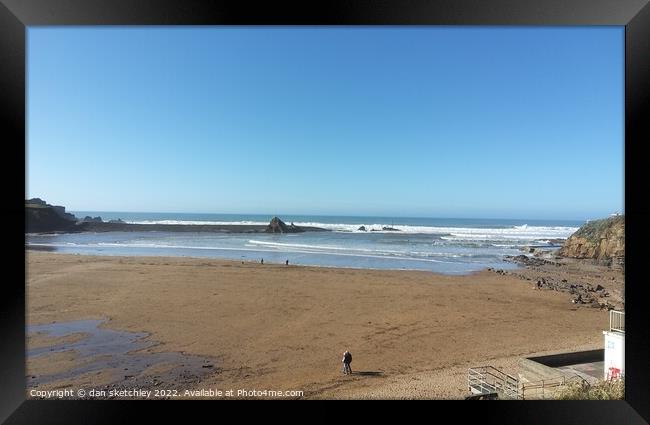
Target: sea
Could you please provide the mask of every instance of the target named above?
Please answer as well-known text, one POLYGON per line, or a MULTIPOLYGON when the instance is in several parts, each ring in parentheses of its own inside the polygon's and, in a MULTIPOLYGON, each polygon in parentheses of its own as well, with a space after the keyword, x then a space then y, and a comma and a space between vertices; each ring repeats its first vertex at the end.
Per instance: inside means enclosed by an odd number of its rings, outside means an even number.
MULTIPOLYGON (((466 274, 487 268, 514 269, 517 265, 504 261, 505 255, 520 255, 527 252, 528 247, 548 248, 559 247, 557 240, 567 238, 585 222, 573 220, 492 219, 348 216, 280 215, 281 219, 288 224, 325 228, 330 231, 283 234, 144 231, 146 232, 93 232, 58 234, 27 234, 27 243, 64 253, 124 256, 173 256, 211 258, 284 264, 288 260, 290 264, 342 268, 421 270, 447 274, 466 274), (358 230, 363 225, 367 231, 358 230), (397 231, 382 230, 387 227, 397 231)), ((96 211, 70 211, 78 217, 101 216, 103 220, 120 219, 128 223, 151 224, 229 224, 267 225, 274 215, 106 212, 96 211)))

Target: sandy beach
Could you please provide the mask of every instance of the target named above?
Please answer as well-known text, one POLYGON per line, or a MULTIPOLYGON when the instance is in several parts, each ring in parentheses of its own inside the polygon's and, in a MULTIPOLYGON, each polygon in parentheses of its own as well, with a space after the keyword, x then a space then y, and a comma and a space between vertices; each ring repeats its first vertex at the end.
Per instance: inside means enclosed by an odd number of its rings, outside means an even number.
MULTIPOLYGON (((152 386, 161 388, 194 389, 302 391, 302 398, 462 398, 466 393, 467 367, 493 365, 516 375, 518 358, 531 354, 602 348, 602 330, 608 326, 608 311, 572 304, 566 292, 536 290, 534 283, 516 275, 484 271, 459 277, 426 272, 322 268, 174 257, 115 257, 60 254, 27 250, 27 325, 38 325, 86 319, 107 319, 101 327, 113 330, 144 333, 151 345, 138 353, 146 356, 171 352, 199 358, 205 365, 200 376, 168 373, 172 364, 156 363, 134 376, 102 370, 39 385, 38 389, 152 386), (341 353, 347 349, 353 353, 352 376, 341 375, 341 353)), ((65 371, 87 360, 77 358, 74 349, 27 359, 28 378, 65 371)), ((74 343, 80 335, 69 335, 56 341, 39 333, 28 337, 28 349, 56 343, 74 343)))

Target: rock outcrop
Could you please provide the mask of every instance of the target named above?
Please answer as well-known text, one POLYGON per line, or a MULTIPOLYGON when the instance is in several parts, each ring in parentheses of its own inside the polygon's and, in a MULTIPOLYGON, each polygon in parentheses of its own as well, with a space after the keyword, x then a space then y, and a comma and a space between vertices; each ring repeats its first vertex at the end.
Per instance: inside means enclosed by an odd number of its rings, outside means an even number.
POLYGON ((54 211, 57 214, 62 218, 72 221, 76 221, 76 217, 72 214, 65 211, 65 207, 63 206, 54 206, 52 205, 51 207, 54 211))
POLYGON ((25 223, 26 227, 25 231, 29 233, 64 231, 73 231, 77 230, 76 225, 76 217, 72 214, 65 212, 65 207, 50 205, 38 198, 33 198, 25 202, 25 223))
POLYGON ((26 204, 36 205, 40 205, 45 206, 48 204, 45 201, 39 198, 32 198, 28 200, 27 199, 26 204))
POLYGON ((305 230, 298 226, 296 226, 292 223, 288 226, 281 220, 277 217, 273 217, 269 224, 266 228, 265 233, 295 233, 304 232, 305 230))
POLYGON ((624 267, 625 249, 625 226, 624 215, 588 222, 566 240, 558 254, 565 257, 584 259, 592 259, 598 263, 615 267, 624 267))
POLYGON ((287 225, 277 217, 273 218, 267 227, 262 224, 246 225, 230 225, 194 224, 190 225, 182 224, 138 224, 126 223, 121 218, 103 221, 101 217, 93 217, 87 216, 83 219, 78 219, 72 214, 66 213, 64 207, 50 205, 37 198, 25 202, 26 233, 73 232, 141 232, 150 231, 236 233, 294 233, 318 231, 330 231, 322 228, 306 226, 302 227, 293 224, 287 225))
POLYGON ((381 228, 383 229, 381 230, 386 231, 399 231, 401 230, 391 227, 385 226, 381 228))
POLYGON ((95 217, 87 216, 86 216, 80 221, 85 222, 103 222, 102 218, 99 216, 95 217))

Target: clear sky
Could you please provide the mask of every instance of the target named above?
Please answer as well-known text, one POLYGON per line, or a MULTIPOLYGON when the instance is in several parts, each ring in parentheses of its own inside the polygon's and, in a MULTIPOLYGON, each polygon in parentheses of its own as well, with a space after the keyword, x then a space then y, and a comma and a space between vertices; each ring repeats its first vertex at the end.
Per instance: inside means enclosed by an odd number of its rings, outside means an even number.
POLYGON ((33 27, 28 29, 27 195, 65 206, 70 210, 226 213, 261 213, 454 217, 585 219, 624 211, 624 27, 475 27, 255 28, 235 27, 77 28, 33 27))

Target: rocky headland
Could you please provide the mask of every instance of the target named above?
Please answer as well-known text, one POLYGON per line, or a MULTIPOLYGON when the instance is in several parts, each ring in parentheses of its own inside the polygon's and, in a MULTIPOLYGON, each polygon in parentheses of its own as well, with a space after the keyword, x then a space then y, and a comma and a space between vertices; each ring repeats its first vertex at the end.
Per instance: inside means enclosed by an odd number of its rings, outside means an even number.
POLYGON ((625 282, 624 277, 625 238, 624 231, 624 216, 614 216, 606 219, 590 221, 569 237, 559 249, 549 250, 534 250, 534 255, 506 256, 505 260, 525 267, 513 271, 491 270, 497 273, 517 276, 522 279, 532 282, 534 289, 559 291, 569 293, 572 304, 605 309, 624 309, 625 282))
POLYGON ((27 233, 50 232, 58 232, 75 231, 77 222, 76 217, 72 214, 66 212, 65 207, 52 205, 49 204, 39 198, 33 198, 25 201, 25 230, 27 233))
POLYGON ((569 237, 557 254, 563 257, 592 260, 596 263, 624 269, 625 251, 625 220, 623 214, 605 219, 591 221, 582 226, 579 230, 569 237))

